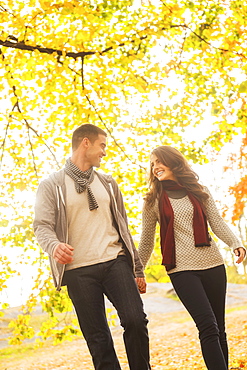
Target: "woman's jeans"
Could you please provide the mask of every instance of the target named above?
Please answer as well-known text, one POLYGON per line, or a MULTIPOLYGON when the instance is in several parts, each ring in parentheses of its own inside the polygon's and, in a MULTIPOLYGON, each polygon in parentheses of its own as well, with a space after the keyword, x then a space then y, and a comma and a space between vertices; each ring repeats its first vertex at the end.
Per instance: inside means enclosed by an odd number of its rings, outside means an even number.
POLYGON ((120 370, 120 365, 116 355, 110 330, 106 318, 105 310, 104 293, 115 307, 119 316, 121 324, 124 329, 124 341, 129 364, 131 370, 146 370, 150 369, 149 360, 149 344, 146 315, 143 310, 143 304, 131 269, 125 256, 118 256, 115 260, 84 267, 74 269, 65 272, 64 282, 66 283, 69 295, 75 308, 81 329, 91 354, 93 361, 96 370, 120 370))
POLYGON ((171 281, 178 296, 194 320, 199 331, 199 336, 201 344, 202 352, 207 368, 211 370, 228 370, 228 350, 225 329, 225 307, 226 285, 226 274, 224 265, 216 267, 204 270, 184 271, 170 274, 171 281))

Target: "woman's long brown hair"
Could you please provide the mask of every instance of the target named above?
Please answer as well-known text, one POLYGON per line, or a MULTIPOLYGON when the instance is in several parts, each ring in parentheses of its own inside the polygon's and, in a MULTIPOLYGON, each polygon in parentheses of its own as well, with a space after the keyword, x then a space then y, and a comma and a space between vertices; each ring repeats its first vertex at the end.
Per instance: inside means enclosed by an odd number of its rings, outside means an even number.
MULTIPOLYGON (((190 192, 203 204, 209 196, 204 190, 203 186, 198 182, 199 178, 197 174, 191 169, 187 161, 183 155, 176 149, 170 146, 159 146, 152 151, 151 155, 154 154, 158 158, 160 162, 171 170, 176 178, 179 184, 185 188, 186 190, 190 192)), ((157 198, 161 195, 162 187, 162 183, 153 175, 151 163, 150 161, 149 181, 149 185, 150 191, 146 195, 145 199, 149 204, 153 204, 157 198)))

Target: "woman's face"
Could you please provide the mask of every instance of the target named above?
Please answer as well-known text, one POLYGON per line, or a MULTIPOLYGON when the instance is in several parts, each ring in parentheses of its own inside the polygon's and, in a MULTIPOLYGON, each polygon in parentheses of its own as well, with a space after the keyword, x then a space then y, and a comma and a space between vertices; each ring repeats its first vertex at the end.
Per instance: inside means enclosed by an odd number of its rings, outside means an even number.
POLYGON ((160 181, 167 180, 171 180, 176 181, 176 178, 170 168, 161 163, 160 161, 155 154, 152 154, 150 158, 152 171, 153 175, 160 181))

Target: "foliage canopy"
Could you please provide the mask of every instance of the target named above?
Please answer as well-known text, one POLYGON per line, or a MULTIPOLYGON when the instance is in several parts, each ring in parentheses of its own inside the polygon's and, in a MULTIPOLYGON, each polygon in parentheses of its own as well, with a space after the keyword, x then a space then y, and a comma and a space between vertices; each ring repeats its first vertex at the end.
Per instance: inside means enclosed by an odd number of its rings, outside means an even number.
MULTIPOLYGON (((133 235, 137 234, 140 221, 140 200, 146 190, 145 171, 151 149, 160 144, 172 145, 182 151, 191 162, 206 163, 209 149, 217 153, 237 135, 240 139, 240 146, 230 159, 228 170, 237 168, 239 175, 231 190, 236 199, 233 220, 244 219, 244 231, 246 227, 244 214, 247 192, 246 184, 247 102, 247 57, 246 53, 247 33, 246 20, 247 4, 239 0, 199 1, 161 1, 55 0, 50 2, 43 0, 16 1, 4 0, 0 2, 0 72, 1 104, 0 108, 1 132, 1 168, 2 172, 1 209, 2 248, 20 247, 20 263, 38 265, 33 292, 27 304, 28 313, 40 298, 53 319, 54 310, 68 310, 68 302, 52 290, 44 270, 47 266, 46 258, 39 249, 32 232, 33 195, 41 178, 62 166, 70 151, 70 137, 74 128, 84 123, 94 123, 108 132, 108 154, 103 170, 112 173, 123 191, 133 235), (205 134, 202 141, 193 135, 193 127, 196 133, 202 130, 205 134)), ((4 289, 5 283, 15 273, 7 256, 3 252, 0 290, 4 289)), ((20 317, 17 327, 28 326, 28 318, 20 317)), ((242 238, 246 241, 246 231, 242 238)))

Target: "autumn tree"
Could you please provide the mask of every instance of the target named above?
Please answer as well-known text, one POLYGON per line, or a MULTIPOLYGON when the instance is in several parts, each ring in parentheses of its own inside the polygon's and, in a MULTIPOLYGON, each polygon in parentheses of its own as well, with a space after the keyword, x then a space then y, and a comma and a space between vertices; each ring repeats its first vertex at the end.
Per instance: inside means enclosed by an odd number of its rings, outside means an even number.
MULTIPOLYGON (((1 105, 0 109, 1 129, 1 247, 3 252, 1 258, 0 289, 4 289, 6 281, 19 271, 11 265, 11 249, 18 255, 20 263, 37 267, 33 290, 25 308, 30 313, 39 300, 50 316, 50 322, 41 331, 44 337, 51 336, 62 339, 65 335, 55 329, 54 312, 70 310, 64 290, 61 294, 53 290, 47 271, 47 257, 41 252, 33 235, 32 227, 34 195, 40 180, 49 173, 61 167, 69 154, 71 133, 75 127, 84 123, 94 123, 108 132, 108 155, 102 170, 112 173, 123 191, 133 236, 139 241, 141 200, 147 188, 145 175, 150 150, 157 145, 166 144, 175 146, 193 163, 207 163, 207 147, 217 152, 236 136, 243 137, 241 149, 236 148, 236 159, 240 165, 246 149, 247 110, 246 103, 247 82, 246 78, 247 62, 246 48, 247 36, 246 20, 247 4, 241 1, 212 0, 204 1, 158 1, 61 0, 47 1, 43 0, 15 1, 5 0, 0 2, 0 67, 1 105), (205 133, 202 141, 194 133, 198 133, 197 127, 205 133)), ((242 174, 232 191, 236 196, 235 218, 240 216, 246 199, 246 174, 242 174)), ((29 327, 27 320, 20 316, 17 327, 29 327)), ((76 331, 76 325, 66 327, 71 332, 76 331)), ((21 340, 17 328, 16 341, 21 340)), ((29 336, 33 335, 32 330, 27 330, 29 336)))

